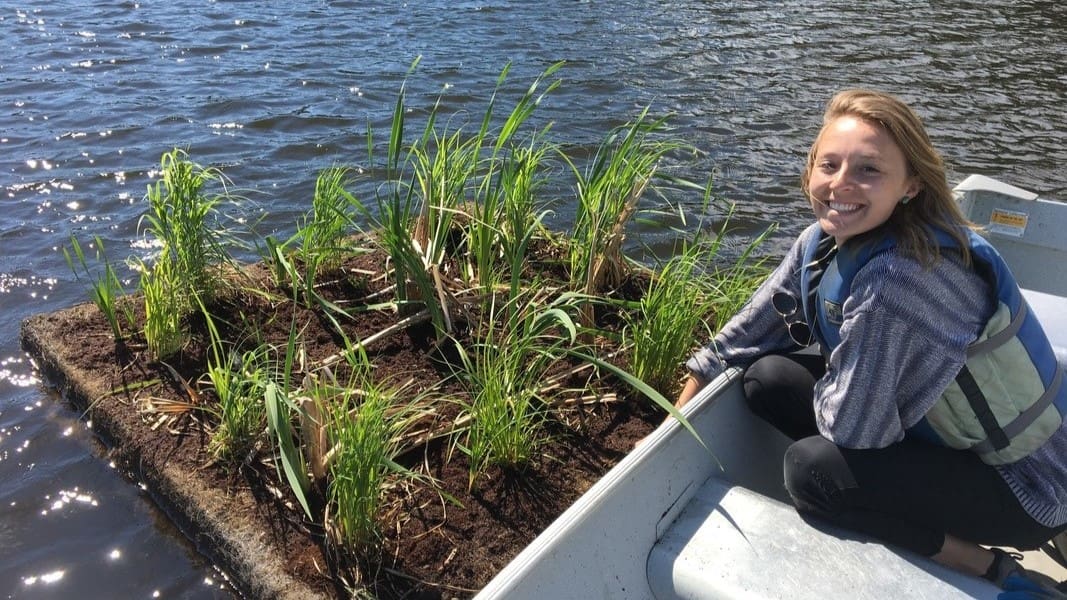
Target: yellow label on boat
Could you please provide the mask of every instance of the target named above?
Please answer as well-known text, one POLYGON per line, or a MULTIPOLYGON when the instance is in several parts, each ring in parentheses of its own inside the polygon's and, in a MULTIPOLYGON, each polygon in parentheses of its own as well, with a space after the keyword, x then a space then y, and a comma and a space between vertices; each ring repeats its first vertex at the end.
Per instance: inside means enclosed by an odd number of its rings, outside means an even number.
POLYGON ((1024 234, 1028 223, 1028 219, 1029 215, 1027 213, 996 208, 991 212, 988 228, 989 232, 1013 236, 1020 237, 1024 234))

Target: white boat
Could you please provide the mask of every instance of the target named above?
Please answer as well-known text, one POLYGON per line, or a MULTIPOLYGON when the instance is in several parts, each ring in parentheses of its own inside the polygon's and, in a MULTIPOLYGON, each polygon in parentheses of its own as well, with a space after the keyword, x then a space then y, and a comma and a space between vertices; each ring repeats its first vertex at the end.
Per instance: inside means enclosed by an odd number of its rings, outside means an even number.
MULTIPOLYGON (((739 369, 727 369, 681 411, 707 445, 706 449, 673 418, 661 426, 637 449, 610 471, 526 548, 476 596, 476 600, 650 599, 777 598, 922 599, 995 598, 999 590, 984 580, 946 569, 929 559, 850 532, 802 519, 790 504, 782 483, 782 455, 790 440, 750 413, 743 403, 739 369)), ((963 210, 976 223, 987 225, 987 235, 1013 269, 1030 304, 1051 337, 1061 364, 1067 363, 1067 206, 984 176, 970 176, 955 188, 963 210)), ((1030 552, 1023 564, 1046 571, 1061 567, 1030 552)), ((1067 572, 1051 573, 1061 580, 1067 572)))

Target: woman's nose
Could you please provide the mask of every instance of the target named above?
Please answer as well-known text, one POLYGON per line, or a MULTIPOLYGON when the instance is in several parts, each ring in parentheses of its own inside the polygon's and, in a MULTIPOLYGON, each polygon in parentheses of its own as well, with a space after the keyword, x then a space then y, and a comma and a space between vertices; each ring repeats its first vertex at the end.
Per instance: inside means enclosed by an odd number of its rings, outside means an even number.
POLYGON ((837 189, 845 187, 849 184, 850 181, 848 171, 843 165, 830 177, 829 186, 832 189, 837 189))

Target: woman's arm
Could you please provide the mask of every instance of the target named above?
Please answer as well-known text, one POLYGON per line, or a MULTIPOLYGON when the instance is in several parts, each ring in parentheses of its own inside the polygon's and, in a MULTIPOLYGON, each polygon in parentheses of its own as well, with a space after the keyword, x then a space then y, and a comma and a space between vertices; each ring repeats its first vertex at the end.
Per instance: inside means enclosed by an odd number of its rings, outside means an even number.
MULTIPOLYGON (((784 318, 775 311, 770 299, 775 293, 782 292, 792 295, 800 304, 800 275, 804 250, 808 241, 820 231, 817 224, 812 224, 800 235, 782 261, 757 290, 742 309, 729 320, 711 342, 694 354, 686 364, 691 373, 707 383, 729 365, 744 366, 764 355, 776 352, 787 352, 801 348, 791 339, 784 318)), ((804 320, 802 310, 798 309, 797 314, 789 318, 791 322, 804 320)))

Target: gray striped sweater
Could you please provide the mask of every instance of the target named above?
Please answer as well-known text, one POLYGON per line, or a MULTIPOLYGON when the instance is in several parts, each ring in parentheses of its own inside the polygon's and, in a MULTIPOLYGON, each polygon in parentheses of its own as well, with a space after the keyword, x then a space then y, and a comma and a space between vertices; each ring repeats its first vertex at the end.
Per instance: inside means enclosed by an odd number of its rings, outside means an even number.
MULTIPOLYGON (((822 435, 840 446, 850 448, 881 448, 903 439, 905 430, 918 422, 934 404, 964 364, 968 344, 975 340, 997 304, 989 286, 980 276, 948 255, 926 270, 916 261, 892 251, 877 255, 855 275, 850 296, 844 303, 840 345, 831 354, 826 374, 815 386, 816 423, 822 435)), ((745 366, 765 354, 789 352, 798 349, 769 299, 779 290, 800 297, 801 256, 809 240, 819 232, 815 223, 801 234, 785 257, 747 303, 704 348, 694 354, 687 364, 690 371, 708 381, 726 366, 745 366)), ((1042 448, 1020 461, 997 468, 1029 514, 1044 526, 1055 527, 1067 523, 1067 427, 1062 427, 1042 448)))

